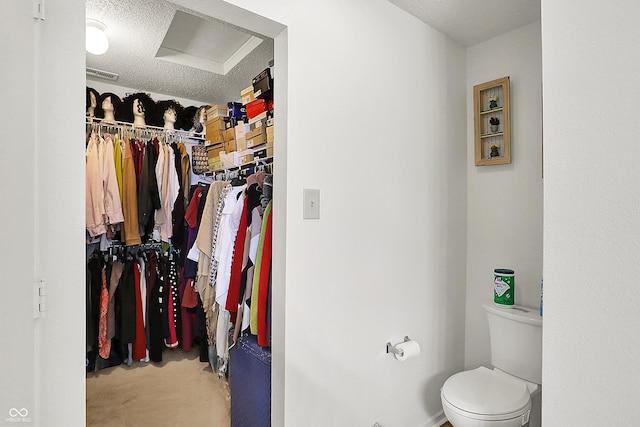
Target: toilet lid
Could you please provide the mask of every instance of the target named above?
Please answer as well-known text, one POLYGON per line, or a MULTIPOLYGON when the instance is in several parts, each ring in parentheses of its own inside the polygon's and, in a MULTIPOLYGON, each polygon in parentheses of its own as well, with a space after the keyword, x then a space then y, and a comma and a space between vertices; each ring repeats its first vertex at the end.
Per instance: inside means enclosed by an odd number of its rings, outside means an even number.
POLYGON ((518 411, 527 406, 530 400, 530 394, 525 382, 501 373, 482 367, 476 369, 458 373, 450 377, 443 386, 442 395, 450 404, 466 412, 482 415, 493 415, 510 414, 518 411))

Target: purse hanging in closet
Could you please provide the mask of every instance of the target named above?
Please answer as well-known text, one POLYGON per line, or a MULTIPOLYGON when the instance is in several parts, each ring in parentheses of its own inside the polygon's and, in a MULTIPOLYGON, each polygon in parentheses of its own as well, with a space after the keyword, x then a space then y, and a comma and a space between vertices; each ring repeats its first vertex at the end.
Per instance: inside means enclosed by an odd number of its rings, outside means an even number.
POLYGON ((182 307, 187 308, 194 308, 197 306, 198 296, 195 290, 194 285, 194 281, 191 277, 186 283, 181 303, 182 307))

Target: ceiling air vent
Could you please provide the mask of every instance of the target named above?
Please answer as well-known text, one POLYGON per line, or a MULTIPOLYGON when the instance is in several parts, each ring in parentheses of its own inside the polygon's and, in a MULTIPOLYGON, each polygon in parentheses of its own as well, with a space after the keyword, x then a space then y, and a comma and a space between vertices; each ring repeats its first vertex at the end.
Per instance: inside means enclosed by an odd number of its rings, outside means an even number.
POLYGON ((86 67, 86 75, 94 77, 97 77, 113 81, 117 81, 119 77, 119 75, 117 74, 101 70, 86 67))

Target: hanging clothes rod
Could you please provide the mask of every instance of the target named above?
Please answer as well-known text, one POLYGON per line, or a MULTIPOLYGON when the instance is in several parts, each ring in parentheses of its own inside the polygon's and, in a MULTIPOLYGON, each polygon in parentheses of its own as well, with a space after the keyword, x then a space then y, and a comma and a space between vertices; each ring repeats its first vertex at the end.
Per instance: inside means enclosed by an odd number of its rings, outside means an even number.
POLYGON ((156 241, 151 241, 134 245, 128 245, 124 242, 113 240, 110 247, 116 248, 121 247, 125 247, 137 249, 149 249, 158 248, 162 246, 162 242, 156 241))
POLYGON ((106 122, 101 119, 95 118, 87 118, 86 123, 87 125, 103 127, 120 127, 124 130, 131 131, 143 131, 161 132, 168 136, 174 135, 177 136, 204 141, 205 137, 204 133, 174 129, 168 129, 161 127, 147 125, 144 127, 136 127, 131 123, 119 121, 110 121, 106 122))

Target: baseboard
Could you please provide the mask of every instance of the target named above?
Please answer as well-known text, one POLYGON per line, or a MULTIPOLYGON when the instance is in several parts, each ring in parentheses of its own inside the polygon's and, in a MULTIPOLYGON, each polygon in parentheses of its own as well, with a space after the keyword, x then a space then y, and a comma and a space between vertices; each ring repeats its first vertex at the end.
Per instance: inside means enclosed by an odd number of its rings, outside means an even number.
POLYGON ((421 424, 420 427, 439 427, 443 424, 448 421, 444 414, 444 410, 440 410, 439 412, 428 420, 421 424))

